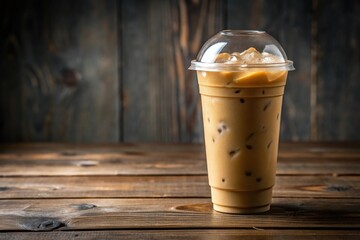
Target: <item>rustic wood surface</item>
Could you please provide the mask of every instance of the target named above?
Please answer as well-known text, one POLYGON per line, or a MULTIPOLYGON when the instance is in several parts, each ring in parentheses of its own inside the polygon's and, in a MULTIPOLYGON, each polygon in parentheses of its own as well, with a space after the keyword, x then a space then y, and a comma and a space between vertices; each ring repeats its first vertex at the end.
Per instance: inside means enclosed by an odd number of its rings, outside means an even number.
POLYGON ((282 234, 280 237, 277 230, 272 230, 255 228, 251 230, 233 229, 194 229, 190 230, 186 229, 172 230, 144 230, 140 231, 136 230, 128 230, 86 231, 69 231, 47 232, 13 232, 10 237, 9 234, 0 232, 0 240, 12 240, 29 239, 46 240, 51 239, 66 240, 70 239, 89 240, 105 239, 109 240, 118 239, 122 239, 126 240, 131 239, 139 240, 148 239, 165 239, 184 240, 193 239, 200 240, 204 239, 215 240, 221 239, 226 240, 237 240, 241 239, 246 240, 252 240, 256 239, 260 240, 279 239, 308 240, 332 240, 336 239, 347 240, 352 240, 360 238, 360 232, 355 230, 324 230, 320 231, 316 230, 282 230, 282 234))
MULTIPOLYGON (((207 183, 207 176, 120 176, 116 177, 112 176, 99 176, 65 177, 23 177, 20 179, 17 177, 6 177, 1 180, 0 193, 0 199, 11 199, 64 198, 88 198, 89 196, 99 198, 114 198, 133 197, 149 198, 158 197, 199 197, 210 198, 210 188, 207 183)), ((357 176, 347 176, 343 177, 335 176, 278 176, 274 190, 273 197, 332 198, 360 198, 360 174, 357 176)))
MULTIPOLYGON (((195 145, 183 144, 179 145, 165 144, 122 144, 120 148, 117 144, 90 145, 86 144, 76 144, 78 145, 51 143, 35 143, 30 144, 22 144, 20 149, 18 144, 0 145, 0 165, 2 169, 0 176, 86 176, 90 175, 105 176, 130 175, 206 175, 206 165, 203 145, 195 145)), ((360 172, 360 152, 356 143, 281 143, 280 148, 277 175, 327 175, 331 176, 356 175, 360 172)))
POLYGON ((130 0, 80 1, 31 0, 24 3, 19 0, 5 0, 0 9, 0 120, 0 142, 34 141, 109 142, 125 141, 130 142, 203 142, 201 114, 198 90, 194 72, 186 70, 203 43, 212 35, 222 29, 261 29, 267 31, 280 41, 290 59, 294 60, 296 71, 290 73, 283 104, 281 135, 282 140, 360 140, 360 115, 358 108, 360 86, 359 77, 359 46, 360 2, 356 0, 339 1, 335 0, 234 0, 170 1, 164 0, 150 1, 130 0))
POLYGON ((185 144, 80 144, 76 145, 51 143, 0 144, 0 218, 0 239, 97 239, 101 238, 112 239, 120 238, 125 239, 217 239, 221 238, 228 239, 267 239, 275 237, 282 239, 358 239, 360 234, 360 143, 347 143, 284 143, 280 145, 278 171, 271 210, 267 213, 255 215, 242 215, 222 214, 212 210, 206 172, 205 159, 202 146, 185 144))
POLYGON ((333 229, 340 228, 360 228, 360 216, 359 199, 322 199, 300 198, 274 198, 271 210, 265 214, 257 215, 238 215, 224 214, 213 211, 210 199, 196 198, 159 198, 93 199, 58 199, 16 200, 12 199, 0 201, 1 217, 5 220, 0 223, 0 230, 51 230, 59 228, 64 230, 105 229, 123 228, 144 229, 156 228, 160 229, 173 228, 250 228, 254 227, 263 228, 329 228, 333 229))

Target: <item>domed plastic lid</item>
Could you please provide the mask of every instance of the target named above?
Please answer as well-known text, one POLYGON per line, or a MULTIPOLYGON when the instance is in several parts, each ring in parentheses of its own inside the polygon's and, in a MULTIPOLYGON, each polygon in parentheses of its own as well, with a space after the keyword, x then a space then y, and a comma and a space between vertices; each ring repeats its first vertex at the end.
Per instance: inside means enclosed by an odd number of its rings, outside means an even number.
POLYGON ((188 68, 192 70, 213 71, 234 71, 255 70, 259 69, 264 70, 284 70, 289 71, 294 70, 293 63, 292 61, 288 60, 285 52, 279 43, 271 36, 264 31, 244 30, 223 30, 208 40, 203 46, 198 54, 196 60, 191 61, 191 66, 188 68))

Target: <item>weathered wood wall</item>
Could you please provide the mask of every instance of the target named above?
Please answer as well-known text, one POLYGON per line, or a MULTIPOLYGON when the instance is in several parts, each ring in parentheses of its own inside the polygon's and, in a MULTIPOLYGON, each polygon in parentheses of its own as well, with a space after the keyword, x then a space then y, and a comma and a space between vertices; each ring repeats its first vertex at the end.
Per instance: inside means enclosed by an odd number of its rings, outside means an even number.
POLYGON ((228 5, 227 26, 231 29, 264 29, 281 43, 287 54, 289 59, 294 60, 296 71, 290 72, 283 103, 281 131, 281 135, 282 139, 290 139, 294 140, 305 139, 309 139, 310 133, 310 82, 311 52, 311 1, 285 0, 276 0, 268 1, 264 0, 246 1, 246 5, 243 1, 229 0, 228 5))
POLYGON ((194 58, 201 45, 212 35, 222 29, 264 29, 281 42, 290 59, 294 60, 296 71, 290 73, 283 106, 281 140, 360 140, 360 74, 359 70, 360 56, 359 46, 360 38, 360 1, 316 0, 297 1, 293 0, 206 0, 198 1, 172 0, 135 1, 125 0, 83 0, 73 1, 35 0, 23 2, 18 0, 5 0, 0 10, 0 114, 0 142, 27 141, 113 142, 117 141, 138 142, 203 142, 202 125, 198 89, 194 73, 187 70, 190 60, 194 58))
POLYGON ((213 1, 171 1, 163 0, 159 1, 123 0, 121 7, 121 17, 118 22, 122 28, 122 73, 121 77, 123 86, 123 141, 158 141, 185 142, 202 141, 201 113, 198 90, 194 72, 187 70, 191 59, 195 57, 197 52, 207 38, 223 28, 223 5, 221 0, 213 1))
POLYGON ((119 135, 118 62, 117 14, 115 1, 99 1, 95 0, 79 1, 12 1, 8 0, 1 7, 1 71, 1 141, 117 141, 119 135))
POLYGON ((360 139, 360 32, 360 1, 355 0, 345 1, 340 1, 332 0, 330 1, 316 1, 313 7, 314 13, 314 35, 316 58, 314 62, 317 69, 316 74, 312 80, 316 86, 316 104, 313 111, 315 120, 314 127, 316 128, 313 134, 315 139, 338 139, 342 140, 351 139, 360 139))

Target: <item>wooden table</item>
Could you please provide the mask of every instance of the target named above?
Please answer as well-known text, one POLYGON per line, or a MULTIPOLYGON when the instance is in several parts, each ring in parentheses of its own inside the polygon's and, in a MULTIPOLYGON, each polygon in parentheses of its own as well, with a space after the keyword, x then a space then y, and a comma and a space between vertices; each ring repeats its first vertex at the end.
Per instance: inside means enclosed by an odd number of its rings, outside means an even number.
POLYGON ((283 143, 280 148, 277 178, 272 207, 268 213, 255 215, 242 215, 222 214, 212 210, 209 187, 207 182, 205 158, 202 145, 129 144, 85 145, 57 144, 0 144, 0 239, 175 239, 254 239, 360 239, 360 143, 283 143))

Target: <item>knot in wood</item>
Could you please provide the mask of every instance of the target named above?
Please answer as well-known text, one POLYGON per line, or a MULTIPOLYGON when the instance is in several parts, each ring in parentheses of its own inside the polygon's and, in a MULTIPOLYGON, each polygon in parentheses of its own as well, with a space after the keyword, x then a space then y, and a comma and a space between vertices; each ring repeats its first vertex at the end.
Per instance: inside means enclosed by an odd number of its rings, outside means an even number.
POLYGON ((0 185, 0 191, 5 191, 10 189, 7 187, 1 187, 0 185))
POLYGON ((97 207, 96 205, 92 204, 80 204, 75 207, 79 210, 86 210, 91 209, 97 207))
POLYGON ((328 186, 326 189, 327 191, 334 192, 343 192, 347 191, 351 189, 351 187, 346 185, 330 185, 332 186, 328 186))
POLYGON ((27 230, 34 231, 47 231, 56 229, 61 227, 66 226, 65 223, 55 219, 43 218, 29 218, 31 219, 26 219, 25 222, 24 222, 20 224, 22 228, 27 230))
POLYGON ((75 69, 64 68, 61 72, 61 82, 65 84, 66 86, 70 87, 74 87, 79 84, 80 78, 81 78, 79 73, 74 70, 75 69))

